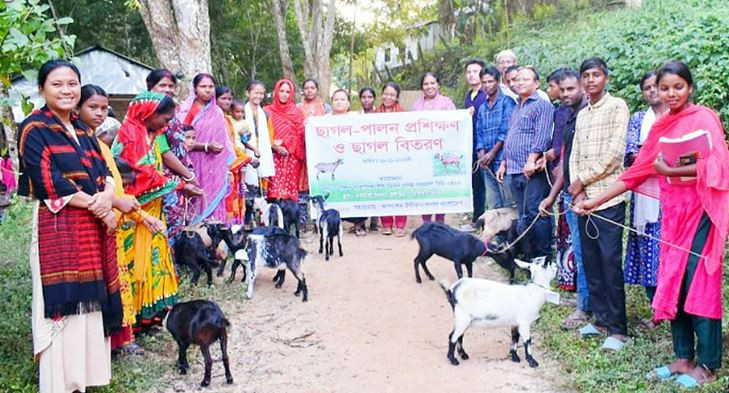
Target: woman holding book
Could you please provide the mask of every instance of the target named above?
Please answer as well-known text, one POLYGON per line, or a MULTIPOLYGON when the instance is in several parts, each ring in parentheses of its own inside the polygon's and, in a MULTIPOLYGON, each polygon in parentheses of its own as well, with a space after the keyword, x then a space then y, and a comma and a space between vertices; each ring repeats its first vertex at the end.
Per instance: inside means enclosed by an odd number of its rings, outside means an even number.
POLYGON ((652 303, 655 321, 670 320, 676 360, 668 365, 657 368, 647 374, 649 379, 666 380, 677 374, 676 382, 688 389, 716 381, 716 370, 721 367, 722 349, 722 335, 721 331, 722 303, 721 287, 723 251, 729 229, 729 154, 722 125, 716 113, 711 109, 691 103, 690 97, 693 90, 692 76, 687 66, 677 61, 670 61, 660 68, 656 77, 661 100, 669 107, 669 113, 657 119, 631 167, 608 189, 596 197, 578 203, 574 210, 579 214, 588 214, 601 204, 628 190, 659 198, 661 205, 661 247, 656 292, 652 303), (711 143, 705 142, 708 154, 696 157, 695 163, 682 165, 664 160, 665 139, 676 139, 699 130, 707 132, 711 143), (687 182, 686 177, 695 177, 693 181, 687 182), (656 179, 659 187, 651 186, 656 179))
MULTIPOLYGON (((639 285, 644 286, 649 302, 653 300, 656 289, 656 279, 659 261, 659 243, 656 239, 660 237, 660 204, 657 199, 638 193, 634 193, 631 198, 630 209, 630 227, 636 229, 640 234, 633 231, 629 232, 625 260, 624 275, 626 284, 639 285)), ((644 99, 649 105, 647 110, 634 113, 630 119, 626 140, 627 144, 626 151, 627 155, 626 166, 631 164, 647 138, 655 120, 668 112, 668 107, 660 98, 656 81, 656 72, 650 71, 643 76, 639 85, 644 99)), ((652 319, 643 319, 640 325, 647 329, 654 329, 656 325, 652 319)))

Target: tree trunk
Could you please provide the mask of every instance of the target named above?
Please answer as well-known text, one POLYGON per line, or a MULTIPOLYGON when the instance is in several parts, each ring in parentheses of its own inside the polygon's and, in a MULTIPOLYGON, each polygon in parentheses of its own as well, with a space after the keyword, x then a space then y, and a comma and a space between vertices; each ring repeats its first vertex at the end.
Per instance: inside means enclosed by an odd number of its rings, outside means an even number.
POLYGON ((333 32, 336 12, 334 0, 328 0, 325 16, 323 0, 293 0, 299 29, 305 54, 304 72, 306 77, 316 79, 319 84, 319 95, 325 98, 329 96, 331 83, 331 72, 330 55, 333 38, 333 32))
POLYGON ((284 3, 282 6, 282 2, 287 0, 270 0, 271 6, 271 13, 274 20, 279 46, 279 53, 281 60, 283 77, 290 80, 296 85, 297 83, 288 45, 286 29, 286 8, 284 3))
POLYGON ((438 0, 438 10, 439 22, 441 29, 441 38, 446 41, 454 37, 455 31, 456 20, 454 8, 453 0, 438 0))
MULTIPOLYGON (((207 0, 139 0, 139 10, 149 34, 157 56, 162 66, 175 73, 180 73, 188 80, 192 79, 198 72, 212 72, 210 30, 210 23, 207 0)), ((183 89, 188 87, 183 85, 183 89)))

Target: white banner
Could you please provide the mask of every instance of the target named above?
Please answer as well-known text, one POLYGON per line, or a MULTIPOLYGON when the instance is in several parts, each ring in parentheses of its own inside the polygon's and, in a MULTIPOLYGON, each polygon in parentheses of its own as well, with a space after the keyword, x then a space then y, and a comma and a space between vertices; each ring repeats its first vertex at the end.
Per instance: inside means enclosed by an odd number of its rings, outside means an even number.
POLYGON ((458 213, 472 211, 471 182, 472 120, 468 110, 450 110, 368 114, 329 115, 309 118, 306 127, 306 147, 310 195, 328 195, 327 206, 338 210, 343 217, 358 217, 444 213, 458 213))

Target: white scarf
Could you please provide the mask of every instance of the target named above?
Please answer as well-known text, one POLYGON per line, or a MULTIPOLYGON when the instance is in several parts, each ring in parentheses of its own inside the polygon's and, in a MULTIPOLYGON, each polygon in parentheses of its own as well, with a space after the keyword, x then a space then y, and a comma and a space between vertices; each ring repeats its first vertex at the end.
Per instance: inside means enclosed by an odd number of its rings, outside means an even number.
MULTIPOLYGON (((262 108, 258 106, 255 118, 251 106, 250 102, 245 104, 245 120, 251 131, 251 137, 249 143, 257 147, 261 155, 258 159, 260 163, 257 170, 250 165, 247 165, 245 173, 245 183, 258 186, 259 184, 259 178, 271 177, 275 175, 275 171, 270 141, 270 137, 266 115, 262 108)), ((245 153, 251 157, 255 157, 253 151, 247 148, 245 153)))
MULTIPOLYGON (((660 204, 659 200, 638 193, 634 193, 634 225, 640 233, 644 233, 646 224, 657 222, 660 210, 660 204)), ((641 124, 639 138, 641 146, 647 138, 651 128, 657 118, 652 108, 647 108, 641 124)), ((656 179, 650 179, 647 181, 656 181, 656 179)))

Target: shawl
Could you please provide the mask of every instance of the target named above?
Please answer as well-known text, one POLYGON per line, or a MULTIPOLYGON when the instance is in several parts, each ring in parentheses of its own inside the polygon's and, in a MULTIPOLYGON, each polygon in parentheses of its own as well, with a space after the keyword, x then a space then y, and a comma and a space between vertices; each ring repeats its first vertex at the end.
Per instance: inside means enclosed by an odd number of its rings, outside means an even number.
MULTIPOLYGON (((303 114, 304 118, 304 123, 310 116, 321 116, 326 114, 327 112, 325 105, 317 95, 313 100, 309 101, 305 100, 299 106, 303 114)), ((292 88, 292 95, 294 90, 292 88)), ((275 93, 278 90, 274 90, 275 93)))
MULTIPOLYGON (((53 213, 45 204, 40 204, 40 208, 34 210, 37 214, 38 262, 42 291, 44 318, 49 319, 95 311, 102 311, 105 336, 121 330, 122 312, 114 237, 107 234, 103 224, 87 210, 68 205, 53 213)), ((20 194, 42 200, 56 199, 72 195, 80 190, 90 195, 103 191, 106 179, 110 174, 102 156, 98 142, 91 131, 73 115, 71 119, 78 142, 70 135, 61 121, 46 106, 35 111, 21 124, 21 137, 18 143, 21 169, 20 194)))
POLYGON ((36 110, 21 123, 18 144, 20 172, 18 194, 22 196, 33 197, 40 200, 49 199, 53 200, 74 194, 80 190, 92 195, 104 189, 106 178, 110 173, 101 155, 97 139, 94 135, 75 115, 71 115, 71 122, 74 128, 78 142, 70 135, 61 121, 45 105, 43 107, 36 110))
POLYGON ((159 93, 144 91, 136 96, 131 102, 126 117, 112 146, 112 151, 115 157, 120 157, 130 164, 134 174, 134 180, 125 186, 125 192, 136 197, 143 204, 177 189, 184 184, 166 177, 159 170, 155 152, 152 146, 152 140, 165 129, 155 130, 151 136, 145 125, 144 121, 154 114, 161 101, 165 96, 159 93))
MULTIPOLYGON (((655 122, 634 163, 620 178, 628 188, 639 193, 661 199, 663 214, 661 237, 669 242, 689 248, 701 216, 706 213, 713 224, 701 253, 703 257, 698 266, 686 299, 685 310, 692 314, 714 318, 721 316, 721 297, 714 303, 706 297, 721 291, 721 268, 725 243, 729 228, 729 154, 722 125, 718 117, 711 109, 696 105, 692 105, 676 113, 666 114, 655 122), (699 159, 696 165, 697 175, 696 185, 675 187, 654 171, 653 163, 659 153, 659 137, 674 138, 699 129, 708 130, 711 136, 713 147, 709 157, 699 159), (650 186, 647 180, 659 178, 660 189, 650 186), (679 214, 686 215, 680 223, 668 219, 679 214), (697 211, 685 212, 686 206, 693 201, 697 211), (682 196, 690 201, 678 201, 682 196), (689 187, 693 187, 692 192, 687 192, 689 187)), ((659 268, 659 287, 653 303, 657 319, 672 319, 675 315, 679 292, 688 254, 663 244, 661 248, 661 264, 659 268)))
POLYGON ((293 95, 294 87, 292 82, 286 79, 282 79, 276 83, 273 94, 273 102, 263 109, 269 114, 274 134, 274 143, 280 142, 281 146, 287 149, 288 153, 299 160, 305 160, 304 123, 304 115, 301 109, 293 103, 293 95), (281 103, 278 91, 283 84, 288 84, 292 90, 292 95, 286 103, 281 103))
MULTIPOLYGON (((271 177, 275 175, 275 170, 271 146, 271 140, 268 127, 267 116, 264 110, 259 105, 256 109, 256 116, 254 116, 252 105, 249 101, 245 106, 245 119, 252 133, 249 143, 258 147, 261 156, 259 158, 259 168, 254 168, 250 165, 246 168, 245 177, 245 183, 252 185, 259 186, 259 178, 271 177)), ((253 150, 247 149, 246 152, 249 156, 254 156, 253 150)))
MULTIPOLYGON (((204 196, 196 199, 197 211, 198 215, 194 218, 192 223, 196 223, 209 217, 218 207, 230 190, 229 177, 221 174, 221 168, 227 168, 236 158, 231 141, 228 134, 223 111, 216 103, 216 98, 212 97, 210 101, 195 114, 190 124, 194 127, 196 134, 196 143, 220 143, 223 147, 223 151, 218 154, 212 154, 202 151, 192 151, 188 153, 191 160, 199 183, 204 192, 204 196)), ((188 98, 182 103, 177 115, 178 120, 184 123, 188 113, 194 109, 196 95, 192 86, 188 98)))
MULTIPOLYGON (((659 220, 660 204, 658 200, 642 194, 638 193, 634 195, 634 225, 641 233, 644 232, 647 223, 655 223, 659 220)), ((655 112, 649 107, 645 112, 640 125, 638 143, 643 144, 647 138, 652 127, 655 122, 656 118, 655 112)))
POLYGON ((375 109, 375 113, 397 112, 405 112, 405 109, 398 103, 397 103, 393 106, 391 110, 387 110, 383 103, 382 103, 375 109))
POLYGON ((425 95, 422 96, 416 101, 411 110, 413 111, 436 110, 452 110, 456 109, 455 105, 451 99, 438 93, 430 102, 432 103, 426 107, 425 95))

